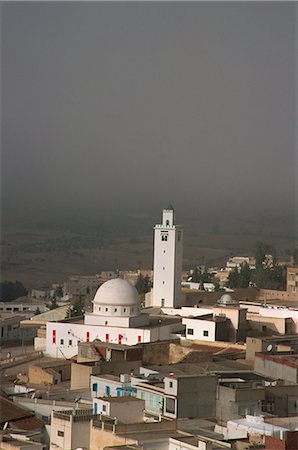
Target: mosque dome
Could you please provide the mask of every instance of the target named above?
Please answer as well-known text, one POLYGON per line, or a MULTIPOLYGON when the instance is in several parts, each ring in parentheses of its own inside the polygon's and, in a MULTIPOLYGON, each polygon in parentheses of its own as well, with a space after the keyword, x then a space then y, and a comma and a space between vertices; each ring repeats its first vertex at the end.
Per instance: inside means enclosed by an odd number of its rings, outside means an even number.
POLYGON ((93 304, 97 306, 118 306, 139 307, 140 303, 139 296, 137 291, 135 287, 131 285, 128 281, 122 279, 116 278, 118 279, 113 279, 106 282, 100 286, 95 295, 93 300, 93 304))
POLYGON ((232 299, 231 295, 226 293, 221 296, 222 297, 218 300, 217 304, 223 306, 237 306, 239 302, 236 300, 232 299))

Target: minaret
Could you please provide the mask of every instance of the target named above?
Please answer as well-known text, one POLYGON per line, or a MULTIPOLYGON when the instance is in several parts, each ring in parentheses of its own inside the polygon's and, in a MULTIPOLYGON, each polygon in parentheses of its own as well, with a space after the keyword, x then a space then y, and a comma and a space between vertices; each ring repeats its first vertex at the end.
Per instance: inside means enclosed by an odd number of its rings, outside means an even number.
POLYGON ((183 231, 179 226, 175 225, 175 217, 173 208, 170 204, 169 208, 163 209, 162 216, 162 224, 157 224, 154 228, 154 259, 153 282, 153 300, 152 305, 156 306, 173 308, 181 306, 181 279, 182 269, 183 231))

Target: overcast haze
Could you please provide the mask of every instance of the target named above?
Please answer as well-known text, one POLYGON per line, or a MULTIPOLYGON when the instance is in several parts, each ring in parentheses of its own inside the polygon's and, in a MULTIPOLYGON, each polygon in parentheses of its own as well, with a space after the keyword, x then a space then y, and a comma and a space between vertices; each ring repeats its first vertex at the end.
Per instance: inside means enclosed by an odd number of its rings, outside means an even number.
POLYGON ((22 217, 45 220, 52 214, 66 216, 75 213, 91 220, 107 211, 118 209, 134 214, 157 212, 171 200, 182 217, 205 215, 220 218, 223 213, 236 219, 245 215, 278 217, 294 215, 297 171, 295 136, 295 104, 297 100, 295 32, 295 4, 283 2, 247 3, 82 3, 2 2, 2 208, 8 217, 22 217))

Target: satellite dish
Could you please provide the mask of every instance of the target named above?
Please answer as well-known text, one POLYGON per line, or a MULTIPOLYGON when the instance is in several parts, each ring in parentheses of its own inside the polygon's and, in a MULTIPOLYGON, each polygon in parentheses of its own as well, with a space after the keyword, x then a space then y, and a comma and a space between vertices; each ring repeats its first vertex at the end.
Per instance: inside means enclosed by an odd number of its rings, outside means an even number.
POLYGON ((268 352, 271 352, 273 348, 272 344, 269 344, 266 349, 268 352))

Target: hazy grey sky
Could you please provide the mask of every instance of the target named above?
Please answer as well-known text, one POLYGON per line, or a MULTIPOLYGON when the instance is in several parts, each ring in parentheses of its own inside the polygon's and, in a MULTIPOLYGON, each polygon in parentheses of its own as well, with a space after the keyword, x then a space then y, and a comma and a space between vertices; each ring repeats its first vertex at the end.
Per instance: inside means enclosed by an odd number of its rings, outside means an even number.
POLYGON ((295 4, 284 2, 181 3, 35 2, 3 2, 2 7, 2 168, 3 211, 39 211, 42 216, 46 210, 61 212, 75 209, 91 214, 104 212, 106 205, 139 213, 154 209, 158 211, 170 201, 181 211, 193 209, 204 214, 238 214, 246 210, 276 215, 293 212, 295 205, 295 125, 296 80, 295 39, 295 4))

